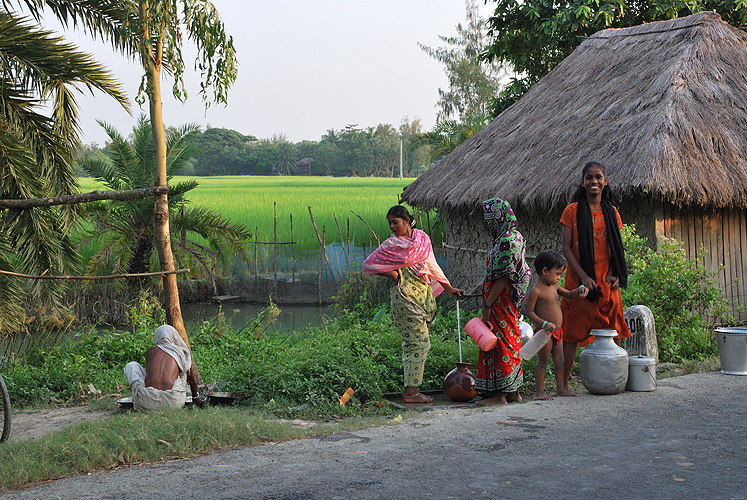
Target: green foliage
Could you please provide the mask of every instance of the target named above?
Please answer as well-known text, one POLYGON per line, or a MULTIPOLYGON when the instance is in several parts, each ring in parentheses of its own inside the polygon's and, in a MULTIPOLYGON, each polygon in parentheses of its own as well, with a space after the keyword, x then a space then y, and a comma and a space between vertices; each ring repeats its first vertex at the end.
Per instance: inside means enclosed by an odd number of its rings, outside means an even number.
MULTIPOLYGON (((248 403, 260 407, 268 406, 310 414, 325 414, 364 410, 381 399, 383 393, 402 391, 402 362, 401 339, 394 329, 388 305, 377 309, 361 308, 341 314, 335 321, 320 328, 309 328, 289 334, 256 335, 253 329, 234 331, 227 328, 225 320, 201 323, 190 334, 190 342, 202 376, 207 383, 215 383, 220 390, 243 392, 252 395, 248 403), (338 400, 348 387, 357 391, 345 408, 340 407, 338 400)), ((9 364, 3 372, 14 406, 74 403, 86 398, 89 383, 107 395, 126 391, 123 369, 126 363, 134 360, 143 363, 145 351, 152 345, 153 326, 131 332, 98 333, 92 330, 84 332, 45 351, 39 351, 32 360, 24 364, 17 362, 9 364)), ((453 369, 459 353, 456 331, 456 312, 441 313, 430 331, 432 348, 428 358, 423 389, 440 389, 444 376, 453 369)), ((476 361, 478 347, 463 336, 462 349, 464 361, 476 361)), ((468 318, 465 312, 462 323, 468 318)))
POLYGON ((708 271, 703 262, 705 250, 701 249, 697 258, 688 260, 680 242, 667 238, 660 238, 658 251, 648 248, 646 239, 636 235, 634 225, 626 225, 622 233, 630 274, 627 289, 622 289, 622 301, 627 306, 638 304, 646 305, 654 313, 660 360, 678 363, 688 360, 704 360, 717 354, 712 332, 714 325, 733 320, 723 290, 717 285, 716 272, 708 271))
POLYGON ((396 177, 399 171, 400 149, 400 138, 403 143, 403 176, 411 176, 425 167, 427 150, 413 151, 409 144, 422 130, 420 119, 411 120, 405 118, 398 129, 391 125, 382 123, 363 128, 351 124, 340 130, 331 129, 317 141, 306 140, 293 144, 282 134, 267 138, 259 139, 229 129, 215 128, 193 134, 189 139, 202 151, 179 174, 186 175, 213 176, 218 175, 254 175, 363 176, 396 177))
POLYGON ((153 331, 159 326, 166 323, 166 316, 158 298, 154 296, 146 290, 141 290, 136 298, 134 303, 130 308, 128 318, 133 332, 148 331, 153 331))
POLYGON ((519 77, 504 91, 494 105, 496 115, 519 98, 535 83, 572 52, 585 38, 602 29, 628 27, 650 22, 686 16, 693 13, 712 10, 720 14, 723 20, 735 26, 743 26, 747 21, 747 4, 739 0, 682 0, 673 2, 669 0, 648 0, 641 2, 622 0, 580 0, 553 2, 542 0, 495 0, 496 7, 492 17, 488 20, 489 35, 494 39, 483 55, 486 59, 507 63, 519 77))
MULTIPOLYGON (((68 195, 75 192, 76 180, 72 159, 72 150, 79 141, 78 123, 80 110, 75 99, 76 90, 99 91, 115 99, 126 109, 130 105, 121 85, 106 68, 92 57, 39 24, 47 2, 27 1, 3 2, 0 8, 0 64, 2 68, 0 79, 0 199, 26 199, 68 195), (23 14, 24 7, 34 19, 23 14)), ((68 206, 28 210, 3 210, 0 214, 0 268, 28 274, 62 275, 76 270, 76 253, 69 236, 74 220, 74 209, 68 206)), ((21 285, 17 279, 5 280, 0 285, 0 333, 13 333, 23 329, 23 303, 55 308, 60 306, 59 298, 64 288, 62 281, 37 280, 21 285)), ((114 32, 119 28, 109 15, 120 11, 118 6, 90 5, 97 2, 81 2, 58 1, 49 9, 63 24, 101 35, 114 32)))
MULTIPOLYGON (((187 194, 198 186, 195 181, 173 182, 173 175, 195 154, 195 148, 188 138, 199 129, 194 124, 167 130, 166 169, 170 190, 168 195, 172 249, 177 266, 190 268, 203 275, 214 276, 218 262, 225 267, 235 255, 248 260, 245 243, 252 235, 243 225, 232 221, 213 210, 191 204, 187 194)), ((154 204, 151 197, 137 200, 101 202, 88 205, 83 212, 90 222, 91 228, 83 242, 94 248, 95 252, 88 262, 88 272, 92 274, 123 273, 141 273, 150 271, 156 254, 154 220, 154 204)), ((113 190, 137 189, 154 185, 154 147, 151 123, 141 114, 133 130, 132 139, 126 140, 111 126, 101 123, 110 139, 103 159, 83 159, 80 166, 98 182, 113 190)))
POLYGON ((439 89, 438 114, 437 118, 439 123, 450 118, 461 120, 476 116, 487 116, 489 103, 498 91, 502 72, 499 65, 479 59, 487 44, 486 32, 486 21, 480 17, 475 0, 466 0, 467 25, 460 23, 456 26, 457 36, 448 37, 439 35, 439 39, 448 45, 444 47, 432 48, 419 43, 420 48, 431 57, 444 65, 449 85, 447 89, 439 89))

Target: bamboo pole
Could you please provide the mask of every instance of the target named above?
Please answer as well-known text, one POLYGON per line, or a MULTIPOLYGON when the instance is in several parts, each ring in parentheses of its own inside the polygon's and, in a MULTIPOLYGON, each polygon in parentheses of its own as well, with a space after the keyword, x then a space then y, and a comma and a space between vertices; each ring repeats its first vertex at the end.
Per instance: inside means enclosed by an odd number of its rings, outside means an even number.
POLYGON ((325 259, 327 264, 331 271, 331 264, 327 255, 324 243, 317 228, 313 215, 312 210, 310 205, 308 208, 311 220, 313 226, 320 245, 322 249, 323 255, 325 259))
MULTIPOLYGON (((323 260, 324 252, 324 248, 321 243, 321 237, 320 240, 320 254, 319 259, 318 282, 318 302, 320 307, 322 304, 322 271, 324 264, 324 258, 323 260)), ((318 237, 318 231, 317 234, 318 237)), ((316 231, 316 226, 315 229, 316 231)))
MULTIPOLYGON (((380 241, 378 236, 373 230, 371 227, 360 215, 353 211, 351 211, 353 214, 357 216, 360 220, 364 222, 369 229, 371 234, 375 237, 377 241, 377 245, 380 245, 380 241)), ((372 245, 372 241, 370 236, 371 247, 372 245)))
POLYGON ((290 221, 291 253, 291 257, 292 279, 292 283, 295 283, 295 266, 294 249, 293 226, 293 221, 292 214, 290 214, 290 221))
POLYGON ((278 257, 277 234, 277 202, 273 202, 274 218, 274 245, 273 268, 274 273, 273 286, 273 296, 276 297, 277 295, 277 261, 278 257))
POLYGON ((336 223, 339 233, 345 259, 346 265, 346 269, 349 269, 349 258, 347 250, 345 244, 342 230, 338 220, 335 212, 333 212, 333 217, 336 223))
POLYGON ((91 281, 115 279, 128 278, 134 278, 160 276, 171 274, 177 274, 188 273, 190 270, 186 268, 177 270, 153 272, 147 273, 131 273, 111 275, 95 276, 69 275, 60 275, 56 276, 50 275, 30 275, 8 271, 0 270, 0 274, 15 277, 39 280, 66 280, 80 280, 91 281))
POLYGON ((157 195, 168 193, 168 186, 163 185, 149 187, 132 190, 114 191, 106 191, 96 190, 91 192, 71 195, 66 195, 44 198, 22 199, 0 199, 0 209, 26 209, 68 204, 66 205, 105 200, 112 200, 125 201, 138 198, 145 198, 157 195))
POLYGON ((258 245, 257 241, 258 235, 258 226, 255 226, 255 243, 254 247, 255 259, 255 283, 259 282, 258 281, 258 269, 259 265, 258 254, 258 245))

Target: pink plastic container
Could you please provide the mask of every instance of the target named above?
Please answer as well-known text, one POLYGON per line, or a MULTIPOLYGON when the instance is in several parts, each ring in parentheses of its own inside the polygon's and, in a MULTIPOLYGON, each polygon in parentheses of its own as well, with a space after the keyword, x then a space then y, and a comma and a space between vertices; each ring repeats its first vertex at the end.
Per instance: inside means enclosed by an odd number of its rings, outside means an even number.
POLYGON ((497 342, 497 338, 490 327, 484 323, 480 317, 476 317, 466 323, 465 328, 465 332, 477 343, 481 350, 488 351, 494 348, 497 342))

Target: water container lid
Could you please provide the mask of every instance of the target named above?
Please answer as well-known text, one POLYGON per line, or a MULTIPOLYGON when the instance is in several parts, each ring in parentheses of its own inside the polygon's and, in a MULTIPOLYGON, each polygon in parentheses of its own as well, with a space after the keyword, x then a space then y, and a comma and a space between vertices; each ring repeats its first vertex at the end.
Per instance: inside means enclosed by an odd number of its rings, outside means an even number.
POLYGON ((714 330, 715 333, 730 334, 747 334, 747 327, 719 327, 714 330))
POLYGON ((590 335, 594 336, 607 337, 614 337, 618 336, 618 332, 616 330, 606 329, 592 329, 590 333, 590 335))
POLYGON ((655 359, 652 357, 638 355, 636 356, 629 356, 629 364, 638 366, 639 365, 651 365, 655 364, 655 359))

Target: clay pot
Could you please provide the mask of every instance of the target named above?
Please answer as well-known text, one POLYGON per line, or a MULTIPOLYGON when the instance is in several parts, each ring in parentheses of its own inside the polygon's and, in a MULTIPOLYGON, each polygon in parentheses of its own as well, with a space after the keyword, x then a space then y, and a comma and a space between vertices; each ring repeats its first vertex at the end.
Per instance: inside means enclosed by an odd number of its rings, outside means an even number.
POLYGON ((448 373, 444 379, 443 384, 443 390, 452 401, 459 402, 465 402, 477 397, 477 392, 475 388, 475 378, 473 374, 469 369, 470 363, 466 362, 456 362, 456 368, 448 373))

